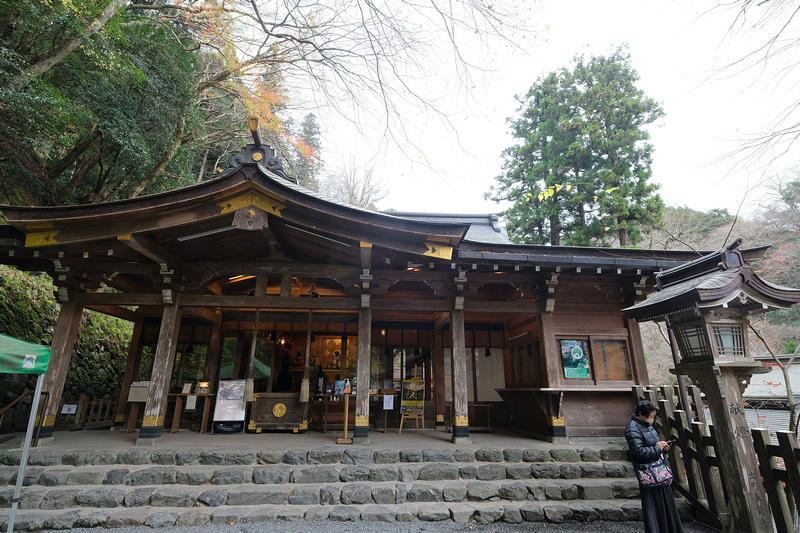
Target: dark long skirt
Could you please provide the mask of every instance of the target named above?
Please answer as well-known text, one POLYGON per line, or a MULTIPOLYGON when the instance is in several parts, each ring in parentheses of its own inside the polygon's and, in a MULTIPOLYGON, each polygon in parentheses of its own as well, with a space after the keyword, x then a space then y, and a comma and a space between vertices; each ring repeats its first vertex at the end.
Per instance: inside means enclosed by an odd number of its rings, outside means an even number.
POLYGON ((642 505, 642 515, 645 533, 683 533, 682 524, 680 518, 670 486, 663 486, 649 489, 640 488, 642 505))

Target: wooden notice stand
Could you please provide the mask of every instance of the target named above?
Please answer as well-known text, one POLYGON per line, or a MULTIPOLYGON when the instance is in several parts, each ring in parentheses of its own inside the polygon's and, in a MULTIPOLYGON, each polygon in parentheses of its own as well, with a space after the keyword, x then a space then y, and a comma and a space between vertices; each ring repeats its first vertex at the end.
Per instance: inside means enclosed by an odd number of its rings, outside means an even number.
POLYGON ((349 405, 349 399, 351 394, 348 390, 344 395, 344 425, 343 438, 337 439, 337 444, 352 444, 353 440, 350 438, 348 438, 348 427, 349 405))
POLYGON ((416 421, 416 429, 419 430, 420 428, 420 420, 422 424, 422 433, 423 435, 425 430, 424 423, 424 414, 414 413, 408 414, 402 414, 400 424, 398 431, 398 435, 402 432, 403 424, 405 419, 412 419, 416 421))
POLYGON ((417 368, 415 364, 413 378, 409 379, 403 381, 401 392, 401 418, 398 431, 398 435, 401 433, 405 419, 412 419, 416 421, 416 429, 420 430, 420 420, 422 423, 422 432, 424 435, 424 382, 421 378, 417 378, 417 368))
POLYGON ((215 396, 213 393, 170 393, 169 396, 175 397, 175 404, 171 429, 171 434, 179 430, 183 412, 183 406, 185 399, 191 396, 195 396, 203 400, 204 404, 199 432, 204 433, 208 432, 208 426, 211 404, 215 396))

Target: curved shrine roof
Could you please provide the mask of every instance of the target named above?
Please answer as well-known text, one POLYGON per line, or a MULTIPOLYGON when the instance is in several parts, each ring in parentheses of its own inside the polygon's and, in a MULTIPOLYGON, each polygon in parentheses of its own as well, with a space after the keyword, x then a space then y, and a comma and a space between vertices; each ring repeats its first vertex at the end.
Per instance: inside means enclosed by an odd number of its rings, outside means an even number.
MULTIPOLYGON (((348 271, 346 285, 353 287, 362 268, 439 272, 441 278, 451 280, 450 269, 495 273, 502 271, 513 273, 568 270, 600 273, 614 268, 615 273, 641 277, 697 259, 696 252, 522 245, 510 243, 497 215, 375 212, 337 202, 297 185, 284 174, 266 145, 250 145, 232 160, 235 165, 214 178, 196 185, 149 196, 104 203, 58 207, 0 207, 9 225, 0 226, 0 262, 28 270, 45 271, 78 290, 91 290, 112 282, 120 290, 141 290, 142 283, 155 292, 171 272, 180 272, 185 287, 209 290, 209 282, 258 265, 261 271, 280 271, 305 272, 312 278, 319 271, 311 265, 338 266, 348 271), (364 267, 364 248, 371 250, 371 264, 364 267)), ((762 248, 747 253, 761 256, 762 248)))

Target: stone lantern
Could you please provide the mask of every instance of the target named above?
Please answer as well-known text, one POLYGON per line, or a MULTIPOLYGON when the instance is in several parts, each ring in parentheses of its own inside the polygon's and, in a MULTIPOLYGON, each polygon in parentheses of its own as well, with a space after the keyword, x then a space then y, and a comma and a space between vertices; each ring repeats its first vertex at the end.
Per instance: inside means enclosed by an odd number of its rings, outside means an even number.
POLYGON ((751 533, 773 531, 772 522, 748 424, 745 417, 742 395, 753 374, 768 372, 768 368, 750 357, 747 340, 748 314, 788 308, 800 301, 800 290, 778 286, 763 280, 751 269, 739 247, 741 238, 728 247, 657 275, 655 291, 646 300, 624 310, 628 316, 639 321, 665 321, 675 338, 681 354, 681 360, 671 372, 688 376, 705 393, 715 430, 720 467, 735 530, 751 533))

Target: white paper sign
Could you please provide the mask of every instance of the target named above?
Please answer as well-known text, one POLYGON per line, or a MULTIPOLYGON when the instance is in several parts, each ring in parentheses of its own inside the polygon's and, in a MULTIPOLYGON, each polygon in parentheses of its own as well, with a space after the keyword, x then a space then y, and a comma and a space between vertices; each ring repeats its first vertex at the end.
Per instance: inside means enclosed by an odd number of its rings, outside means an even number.
POLYGON ((394 395, 389 394, 385 394, 383 397, 383 406, 384 410, 393 410, 394 399, 394 395))
POLYGON ((186 397, 186 408, 184 408, 188 411, 192 411, 196 409, 197 396, 195 395, 191 395, 186 397))
POLYGON ((77 405, 75 404, 64 404, 62 407, 61 414, 75 414, 77 410, 77 405))

